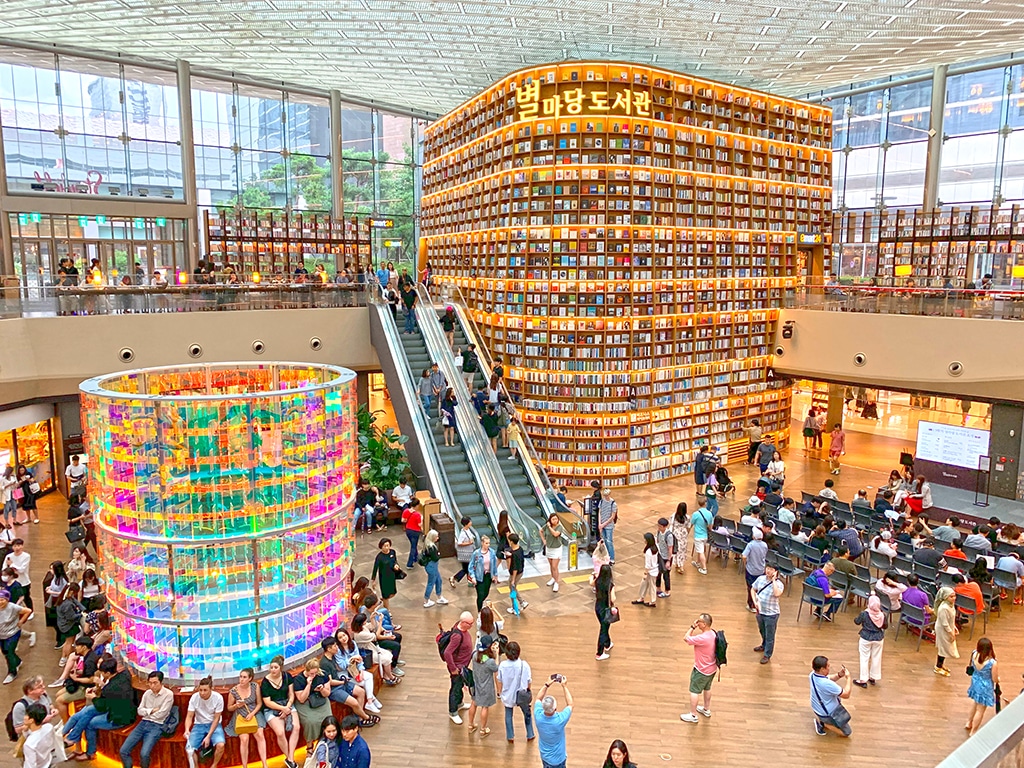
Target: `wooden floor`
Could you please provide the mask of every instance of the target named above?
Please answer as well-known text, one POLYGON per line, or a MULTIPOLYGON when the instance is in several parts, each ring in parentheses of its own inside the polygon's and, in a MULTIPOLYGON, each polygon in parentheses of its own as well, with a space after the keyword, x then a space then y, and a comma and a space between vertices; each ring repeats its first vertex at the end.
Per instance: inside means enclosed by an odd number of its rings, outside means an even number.
MULTIPOLYGON (((641 578, 642 532, 654 529, 657 517, 670 515, 678 501, 694 502, 690 477, 617 493, 621 520, 616 532, 616 578, 623 619, 611 629, 615 647, 609 661, 594 661, 597 627, 590 590, 585 581, 565 584, 556 596, 538 578, 522 593, 532 604, 520 620, 509 616, 504 632, 522 645, 537 682, 556 672, 567 675, 577 704, 568 731, 569 766, 600 766, 612 738, 624 738, 639 768, 650 768, 666 761, 713 766, 755 763, 790 768, 843 764, 920 767, 934 765, 963 741, 968 679, 963 670, 970 648, 982 634, 980 623, 973 641, 961 640, 962 660, 949 662, 952 678, 933 675, 934 646, 926 643, 915 653, 916 638, 885 639, 882 683, 865 691, 855 688, 851 703, 853 739, 816 736, 812 725, 807 677, 813 655, 824 654, 857 672, 857 632, 853 610, 819 629, 805 615, 796 623, 799 587, 784 597, 775 658, 770 665, 760 666, 754 617, 745 610, 743 578, 733 563, 725 570, 715 566, 703 577, 691 566, 675 581, 672 595, 653 610, 629 605, 641 578), (681 722, 678 715, 688 707, 687 685, 693 654, 680 638, 698 612, 712 613, 715 627, 728 633, 730 662, 714 685, 713 717, 696 725, 681 722)), ((423 572, 416 568, 391 604, 397 622, 402 623, 407 674, 402 685, 383 691, 383 723, 365 734, 376 766, 405 766, 414 754, 422 765, 538 767, 537 745, 527 744, 517 715, 518 740, 512 746, 505 741, 501 706, 491 709, 492 734, 485 739, 447 720, 447 676, 433 643, 438 621, 450 626, 461 610, 474 608, 473 591, 463 585, 452 593, 446 578, 457 569, 453 561, 441 562, 450 606, 422 609, 423 572)), ((850 467, 837 479, 841 497, 849 498, 858 487, 878 484, 888 474, 875 471, 895 466, 902 441, 851 432, 848 439, 850 467)), ((33 554, 33 580, 38 586, 49 560, 66 556, 62 500, 50 496, 44 504, 43 524, 21 528, 33 554)), ((1016 695, 1023 666, 1016 640, 1024 626, 1024 607, 989 624, 1007 696, 1016 695)), ((787 452, 789 489, 818 491, 828 474, 824 463, 798 449, 787 452)), ((35 649, 24 648, 24 677, 37 672, 52 680, 57 670, 51 635, 38 611, 33 623, 40 639, 35 649)), ((357 574, 368 574, 377 536, 357 541, 357 574)), ((16 697, 19 682, 0 690, 0 710, 6 713, 16 697)), ((747 468, 732 468, 741 488, 750 489, 753 477, 747 468)), ((394 537, 401 558, 407 554, 407 540, 398 530, 394 537)), ((723 513, 737 517, 732 499, 723 502, 723 513)))

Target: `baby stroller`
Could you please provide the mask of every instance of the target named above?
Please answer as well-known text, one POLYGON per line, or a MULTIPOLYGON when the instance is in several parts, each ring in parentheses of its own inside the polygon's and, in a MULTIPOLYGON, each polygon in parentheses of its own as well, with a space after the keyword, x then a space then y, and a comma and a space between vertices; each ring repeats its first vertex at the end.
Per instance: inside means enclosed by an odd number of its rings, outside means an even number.
POLYGON ((718 494, 726 494, 732 491, 735 495, 736 485, 731 479, 725 466, 719 465, 714 474, 716 482, 717 490, 718 494))

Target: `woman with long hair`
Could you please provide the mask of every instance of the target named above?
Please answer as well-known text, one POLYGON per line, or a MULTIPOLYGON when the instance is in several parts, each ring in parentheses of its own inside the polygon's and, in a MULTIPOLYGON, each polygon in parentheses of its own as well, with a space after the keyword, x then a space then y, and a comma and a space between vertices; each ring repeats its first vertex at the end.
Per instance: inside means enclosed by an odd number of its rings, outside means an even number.
POLYGON ((943 587, 938 590, 935 601, 934 613, 935 617, 935 638, 937 657, 934 673, 947 677, 951 674, 944 666, 946 657, 960 659, 956 639, 959 632, 956 622, 955 600, 956 594, 952 587, 943 587))
POLYGON ((87 611, 97 611, 102 610, 105 604, 105 598, 103 594, 103 582, 98 577, 94 569, 90 567, 86 569, 83 575, 81 583, 81 600, 87 611))
POLYGON ((996 705, 996 698, 999 693, 999 679, 997 663, 992 642, 984 636, 978 642, 971 659, 971 665, 974 669, 968 691, 968 696, 972 702, 965 728, 970 735, 976 732, 982 725, 987 709, 996 705))
POLYGON ((377 641, 383 632, 382 628, 369 622, 369 618, 364 612, 353 616, 351 623, 351 637, 361 651, 369 651, 372 663, 378 665, 385 683, 391 686, 398 685, 401 681, 401 677, 395 675, 392 667, 393 657, 392 652, 380 646, 377 641))
POLYGON ((469 733, 476 731, 476 713, 480 712, 480 736, 485 737, 491 733, 488 723, 490 709, 497 701, 495 678, 498 668, 499 645, 496 638, 488 644, 486 635, 477 647, 472 660, 472 670, 474 683, 470 708, 468 713, 469 733))
POLYGON ((448 387, 440 404, 440 414, 443 431, 445 446, 455 446, 457 433, 456 430, 456 412, 457 400, 455 396, 453 388, 448 387))
POLYGON ((231 716, 225 729, 227 736, 239 738, 239 746, 242 764, 248 766, 250 733, 238 734, 235 729, 236 719, 240 717, 245 720, 255 719, 258 730, 253 734, 263 768, 267 768, 267 749, 264 731, 267 722, 259 687, 254 682, 254 669, 246 667, 239 672, 239 683, 229 690, 226 700, 226 707, 231 716))
POLYGON ((656 579, 659 569, 657 543, 653 533, 647 532, 644 536, 644 574, 640 586, 638 598, 631 603, 637 605, 642 604, 649 607, 655 607, 657 599, 656 579))
POLYGON ((491 642, 498 639, 499 634, 504 625, 504 620, 497 616, 494 611, 492 604, 489 602, 480 609, 477 621, 478 632, 477 633, 477 643, 489 647, 491 642))
POLYGON ((596 660, 604 660, 609 658, 607 651, 613 647, 613 643, 610 637, 610 626, 618 609, 615 604, 615 594, 612 567, 607 564, 602 565, 595 582, 595 613, 599 622, 596 660))
POLYGON ((338 721, 332 714, 322 719, 313 754, 316 766, 326 766, 326 768, 334 768, 338 763, 340 754, 338 741, 340 737, 340 725, 338 721))
POLYGON ((65 567, 67 576, 69 582, 81 582, 86 569, 92 566, 92 561, 87 552, 85 546, 75 546, 72 551, 72 555, 65 567))
POLYGON ((286 758, 286 764, 290 761, 294 767, 294 754, 297 747, 301 728, 294 708, 295 696, 293 678, 284 668, 284 657, 279 655, 272 658, 268 672, 260 685, 260 693, 266 714, 266 721, 276 738, 280 749, 286 758))
POLYGON ((335 657, 336 664, 350 675, 354 681, 364 689, 366 696, 365 711, 378 715, 384 706, 374 695, 374 678, 372 672, 365 669, 364 660, 347 627, 340 627, 334 634, 339 649, 335 657))
POLYGON ((636 768, 636 765, 630 760, 627 746, 622 740, 616 739, 611 744, 606 759, 601 768, 636 768))
POLYGON ((370 594, 374 594, 369 581, 366 577, 359 577, 353 584, 351 590, 351 603, 353 608, 357 611, 362 607, 366 596, 370 594))
POLYGON ((429 608, 436 604, 446 605, 448 601, 442 596, 442 579, 439 572, 439 563, 440 557, 438 545, 439 535, 437 529, 431 529, 426 533, 424 550, 419 560, 420 564, 424 566, 427 576, 427 582, 425 590, 423 608, 429 608), (431 593, 436 593, 436 601, 431 599, 431 593))
POLYGON ((542 528, 542 539, 544 544, 546 557, 548 561, 551 576, 546 585, 551 586, 553 592, 558 592, 560 585, 560 576, 559 567, 563 552, 563 542, 568 542, 568 536, 564 528, 561 524, 557 514, 553 513, 549 516, 547 524, 542 528))
POLYGON ((45 597, 44 607, 45 611, 45 623, 54 629, 55 635, 55 649, 63 645, 57 625, 57 609, 63 599, 64 595, 69 583, 66 571, 62 561, 57 560, 50 564, 48 572, 43 581, 43 586, 45 597))
POLYGON ((687 559, 687 543, 689 527, 689 522, 687 506, 686 502, 679 502, 671 522, 670 529, 675 539, 676 545, 672 561, 677 573, 682 575, 687 559))
POLYGON ((454 332, 457 321, 453 307, 448 306, 439 321, 449 345, 449 349, 454 349, 454 332))
POLYGON ((22 525, 30 520, 36 525, 40 522, 37 509, 36 498, 38 494, 39 487, 35 480, 34 474, 24 465, 19 465, 17 471, 17 475, 22 492, 21 506, 23 511, 27 513, 26 519, 21 521, 22 525))
POLYGON ((802 433, 804 440, 804 445, 805 451, 813 448, 815 441, 815 433, 817 429, 817 413, 815 407, 810 407, 808 414, 804 421, 802 433))

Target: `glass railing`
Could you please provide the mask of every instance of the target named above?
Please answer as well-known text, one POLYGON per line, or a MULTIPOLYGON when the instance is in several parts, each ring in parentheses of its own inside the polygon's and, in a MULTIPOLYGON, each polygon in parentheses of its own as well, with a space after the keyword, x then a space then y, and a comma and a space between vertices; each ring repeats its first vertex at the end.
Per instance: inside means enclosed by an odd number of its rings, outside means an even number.
MULTIPOLYGON (((456 422, 462 425, 459 429, 459 436, 493 526, 497 531, 497 523, 501 510, 508 513, 510 526, 522 537, 527 551, 541 552, 540 526, 529 518, 516 501, 504 476, 497 465, 497 459, 479 421, 479 417, 469 396, 462 396, 462 387, 456 383, 455 389, 457 393, 456 422)), ((419 325, 432 360, 437 363, 447 382, 461 382, 461 372, 457 369, 447 340, 435 315, 432 322, 425 322, 421 317, 419 325)), ((434 314, 434 306, 426 286, 420 285, 418 289, 419 305, 434 314)))
POLYGON ((159 286, 118 286, 96 285, 55 286, 23 285, 14 278, 0 278, 0 318, 29 317, 193 312, 350 307, 366 305, 366 283, 262 283, 194 284, 159 286))
POLYGON ((981 319, 1024 320, 1024 290, 1000 288, 982 288, 970 289, 912 285, 900 287, 884 287, 861 283, 853 284, 825 283, 800 287, 786 296, 785 304, 786 308, 885 314, 916 315, 981 319))
POLYGON ((456 523, 460 517, 455 501, 451 494, 449 481, 432 435, 431 428, 417 396, 412 374, 402 352, 403 348, 398 327, 377 286, 363 294, 368 296, 372 311, 378 312, 388 347, 395 359, 399 391, 388 385, 393 403, 399 396, 409 409, 416 439, 424 455, 427 478, 434 497, 440 501, 442 511, 456 523))
MULTIPOLYGON (((519 427, 523 448, 517 460, 521 463, 546 518, 553 513, 558 515, 563 526, 571 535, 575 534, 584 547, 589 540, 589 529, 586 518, 561 504, 547 474, 539 465, 538 453, 520 416, 516 410, 515 420, 519 427)), ((483 374, 489 381, 493 367, 493 361, 459 287, 448 283, 442 283, 434 289, 440 302, 449 304, 455 309, 468 342, 475 345, 483 374)), ((499 383, 499 390, 514 403, 503 381, 499 383)))

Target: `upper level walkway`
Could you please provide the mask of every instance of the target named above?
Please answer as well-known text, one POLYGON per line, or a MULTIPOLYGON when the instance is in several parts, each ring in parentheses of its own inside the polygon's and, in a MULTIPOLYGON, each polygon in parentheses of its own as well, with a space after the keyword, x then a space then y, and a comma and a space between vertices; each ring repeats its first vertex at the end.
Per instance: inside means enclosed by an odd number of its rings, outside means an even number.
POLYGON ((832 311, 981 319, 1024 320, 1024 290, 1002 289, 966 289, 919 287, 882 287, 866 285, 809 285, 787 295, 787 308, 832 311))

